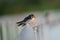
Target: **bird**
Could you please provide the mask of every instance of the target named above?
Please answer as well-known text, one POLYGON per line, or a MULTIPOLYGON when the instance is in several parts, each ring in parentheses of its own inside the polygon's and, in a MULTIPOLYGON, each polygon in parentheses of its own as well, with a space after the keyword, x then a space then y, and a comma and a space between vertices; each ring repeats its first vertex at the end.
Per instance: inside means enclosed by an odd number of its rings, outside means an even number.
POLYGON ((26 17, 21 21, 17 22, 18 26, 22 26, 20 25, 25 26, 27 21, 32 20, 34 19, 32 18, 35 18, 34 14, 31 14, 26 17))

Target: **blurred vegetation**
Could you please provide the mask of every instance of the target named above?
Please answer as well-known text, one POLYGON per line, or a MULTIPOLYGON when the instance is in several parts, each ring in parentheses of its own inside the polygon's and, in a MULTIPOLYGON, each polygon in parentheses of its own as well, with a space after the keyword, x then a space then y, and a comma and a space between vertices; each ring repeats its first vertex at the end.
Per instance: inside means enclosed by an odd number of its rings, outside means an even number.
POLYGON ((0 16, 7 14, 12 14, 24 12, 33 11, 41 11, 45 10, 56 9, 54 10, 59 9, 60 9, 60 0, 0 0, 0 16))

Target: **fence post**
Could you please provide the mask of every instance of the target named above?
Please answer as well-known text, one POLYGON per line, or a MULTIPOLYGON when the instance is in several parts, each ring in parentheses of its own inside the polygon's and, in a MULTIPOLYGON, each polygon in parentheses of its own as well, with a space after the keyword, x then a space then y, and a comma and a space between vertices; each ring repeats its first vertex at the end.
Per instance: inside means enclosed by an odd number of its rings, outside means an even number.
POLYGON ((7 40, 7 33, 6 26, 6 22, 4 21, 2 21, 2 32, 3 40, 7 40))

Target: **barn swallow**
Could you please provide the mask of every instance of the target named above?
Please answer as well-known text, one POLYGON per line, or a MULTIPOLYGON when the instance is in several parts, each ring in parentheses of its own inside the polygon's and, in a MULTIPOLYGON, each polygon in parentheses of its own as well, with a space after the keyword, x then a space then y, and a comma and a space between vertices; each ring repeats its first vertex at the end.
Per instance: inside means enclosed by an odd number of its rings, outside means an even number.
POLYGON ((26 17, 21 21, 17 22, 18 26, 22 26, 20 25, 25 26, 26 24, 26 22, 30 20, 31 21, 33 21, 35 17, 33 14, 31 14, 26 17))

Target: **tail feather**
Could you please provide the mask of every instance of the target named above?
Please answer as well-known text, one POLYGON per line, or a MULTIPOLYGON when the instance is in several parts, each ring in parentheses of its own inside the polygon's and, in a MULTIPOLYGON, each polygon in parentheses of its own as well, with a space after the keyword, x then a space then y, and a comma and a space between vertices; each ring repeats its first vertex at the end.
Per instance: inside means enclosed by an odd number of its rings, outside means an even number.
POLYGON ((20 24, 22 21, 18 22, 15 24, 20 24))
POLYGON ((26 24, 26 23, 22 21, 18 22, 17 21, 18 26, 22 26, 20 25, 25 26, 26 24))
POLYGON ((21 23, 19 24, 17 25, 20 26, 23 24, 21 23))

